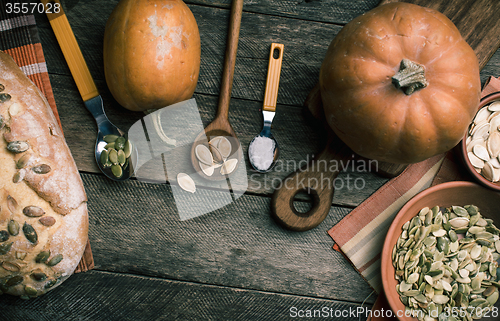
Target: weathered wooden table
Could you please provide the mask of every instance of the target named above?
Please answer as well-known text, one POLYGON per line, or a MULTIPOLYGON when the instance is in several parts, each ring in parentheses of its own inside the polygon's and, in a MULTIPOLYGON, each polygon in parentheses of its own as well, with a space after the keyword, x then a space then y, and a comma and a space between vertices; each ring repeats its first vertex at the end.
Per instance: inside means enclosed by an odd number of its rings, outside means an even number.
MULTIPOLYGON (((296 168, 281 166, 265 175, 252 171, 245 154, 249 185, 246 193, 234 202, 218 210, 187 221, 180 221, 169 184, 149 184, 133 179, 123 183, 116 183, 104 177, 97 168, 93 154, 96 124, 84 106, 47 19, 43 14, 36 16, 51 82, 66 138, 79 168, 88 196, 90 223, 89 236, 95 261, 94 270, 75 275, 49 294, 28 302, 3 295, 0 300, 0 320, 274 320, 294 319, 320 309, 322 317, 331 316, 336 320, 365 320, 365 316, 354 313, 361 307, 370 308, 376 298, 369 286, 343 257, 332 249, 333 241, 325 232, 388 180, 373 173, 348 171, 339 176, 344 181, 360 178, 364 184, 337 189, 329 215, 317 228, 306 232, 291 232, 278 225, 270 216, 270 200, 274 185, 296 168)), ((280 145, 283 164, 296 164, 322 149, 325 134, 304 116, 302 104, 317 81, 321 63, 329 44, 345 23, 376 6, 380 0, 253 0, 244 2, 243 14, 230 111, 230 120, 246 153, 249 142, 262 128, 261 104, 263 99, 270 43, 283 43, 285 48, 276 116, 273 123, 273 133, 280 145)), ((105 22, 119 0, 66 0, 66 12, 89 68, 103 97, 109 120, 126 130, 145 114, 124 110, 112 97, 104 80, 102 53, 105 22)), ((213 119, 217 104, 226 40, 230 1, 188 0, 188 4, 198 22, 202 44, 200 76, 195 95, 205 126, 213 119)), ((500 76, 500 52, 498 50, 481 73, 482 83, 489 75, 500 76)), ((308 207, 307 199, 298 199, 297 206, 308 207)))

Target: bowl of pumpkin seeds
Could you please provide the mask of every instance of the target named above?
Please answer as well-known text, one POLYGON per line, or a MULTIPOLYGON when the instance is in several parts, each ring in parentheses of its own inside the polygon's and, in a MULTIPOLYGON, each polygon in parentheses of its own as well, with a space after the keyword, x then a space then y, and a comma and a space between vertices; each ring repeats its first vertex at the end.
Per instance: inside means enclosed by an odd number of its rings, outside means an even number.
POLYGON ((471 123, 465 136, 461 142, 460 150, 463 162, 469 172, 477 182, 489 188, 500 191, 500 92, 496 92, 484 97, 481 101, 478 110, 471 123))
POLYGON ((405 204, 395 217, 387 233, 382 253, 381 264, 383 289, 394 315, 400 320, 450 320, 500 320, 499 288, 500 270, 498 266, 500 258, 500 223, 500 194, 492 190, 471 182, 448 182, 429 188, 418 194, 405 204))

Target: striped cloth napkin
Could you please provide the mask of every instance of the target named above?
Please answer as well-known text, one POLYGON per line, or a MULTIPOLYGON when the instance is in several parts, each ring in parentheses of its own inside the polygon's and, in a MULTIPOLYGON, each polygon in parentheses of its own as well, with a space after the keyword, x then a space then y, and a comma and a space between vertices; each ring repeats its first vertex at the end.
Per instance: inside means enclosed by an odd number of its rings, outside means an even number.
MULTIPOLYGON (((419 163, 409 165, 404 172, 389 181, 356 208, 332 228, 328 232, 335 242, 334 249, 340 251, 351 263, 354 267, 377 293, 382 292, 381 265, 381 253, 386 234, 395 216, 405 203, 415 195, 431 186, 448 181, 463 180, 472 180, 460 163, 459 159, 453 150, 445 154, 436 156, 419 163)), ((500 82, 498 78, 490 77, 486 83, 482 92, 482 97, 500 90, 500 82)))
MULTIPOLYGON (((15 61, 32 82, 38 87, 45 96, 58 122, 62 129, 53 93, 42 48, 39 37, 34 15, 30 14, 26 15, 22 14, 7 14, 5 8, 5 0, 0 0, 1 9, 0 14, 0 49, 12 56, 15 61)), ((94 262, 89 240, 83 256, 74 273, 88 271, 94 267, 94 262)))

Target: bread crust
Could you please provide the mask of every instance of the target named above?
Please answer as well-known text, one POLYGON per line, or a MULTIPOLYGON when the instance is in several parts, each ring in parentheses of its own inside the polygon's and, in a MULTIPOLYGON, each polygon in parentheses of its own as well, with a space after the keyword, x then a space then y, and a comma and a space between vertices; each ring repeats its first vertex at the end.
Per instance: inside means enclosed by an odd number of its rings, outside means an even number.
POLYGON ((0 276, 0 292, 26 297, 36 297, 54 288, 71 275, 82 257, 88 237, 88 221, 87 198, 79 172, 54 115, 47 101, 41 92, 24 74, 9 55, 0 51, 0 99, 0 185, 0 242, 0 276))

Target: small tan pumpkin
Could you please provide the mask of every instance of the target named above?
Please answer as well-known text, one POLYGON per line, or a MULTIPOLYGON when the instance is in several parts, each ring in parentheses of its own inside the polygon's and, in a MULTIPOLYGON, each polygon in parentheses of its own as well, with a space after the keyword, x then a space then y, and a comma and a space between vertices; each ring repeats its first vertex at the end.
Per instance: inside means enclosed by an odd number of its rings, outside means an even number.
POLYGON ((199 30, 193 14, 184 2, 180 0, 121 0, 115 8, 108 19, 105 29, 104 40, 104 67, 106 82, 114 98, 125 108, 136 111, 160 108, 188 99, 193 95, 198 80, 201 52, 199 30))
POLYGON ((320 71, 321 95, 328 123, 337 135, 355 152, 364 157, 394 163, 415 163, 451 149, 461 140, 477 109, 480 98, 480 78, 477 58, 470 46, 466 43, 453 23, 444 15, 434 10, 411 4, 399 2, 380 6, 351 21, 339 33, 330 45, 320 71))

